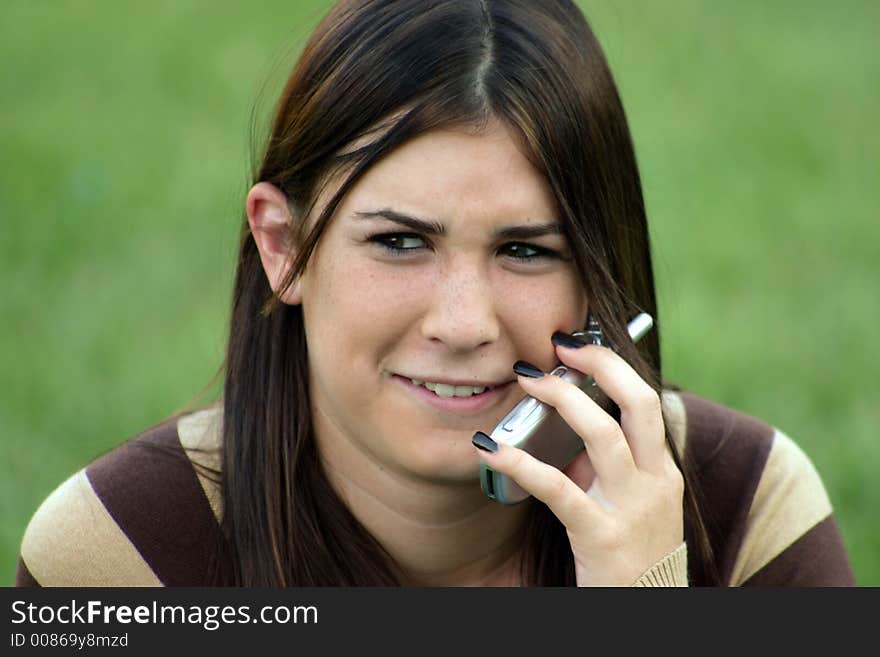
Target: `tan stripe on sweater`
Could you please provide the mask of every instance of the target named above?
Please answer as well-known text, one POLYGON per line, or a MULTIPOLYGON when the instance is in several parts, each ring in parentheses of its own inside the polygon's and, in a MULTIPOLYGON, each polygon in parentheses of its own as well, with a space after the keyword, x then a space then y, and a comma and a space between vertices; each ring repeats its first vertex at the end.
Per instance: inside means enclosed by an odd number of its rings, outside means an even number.
POLYGON ((84 470, 80 470, 52 492, 35 513, 26 530, 22 541, 21 556, 31 574, 41 586, 163 586, 157 577, 107 511, 93 490, 84 470))
POLYGON ((733 568, 730 584, 737 587, 776 557, 797 539, 832 512, 831 504, 817 471, 805 453, 786 435, 777 430, 774 435, 773 443, 747 519, 745 536, 733 568))
POLYGON ((683 401, 679 395, 672 391, 665 390, 661 396, 661 401, 664 417, 670 432, 672 441, 676 448, 679 455, 683 455, 686 447, 687 423, 687 416, 683 401))
MULTIPOLYGON (((221 465, 220 451, 222 416, 222 406, 215 406, 210 408, 184 416, 178 421, 177 428, 179 439, 188 457, 196 466, 201 465, 216 471, 221 465)), ((221 517, 222 507, 219 484, 204 473, 203 468, 195 467, 198 480, 218 521, 221 517)))

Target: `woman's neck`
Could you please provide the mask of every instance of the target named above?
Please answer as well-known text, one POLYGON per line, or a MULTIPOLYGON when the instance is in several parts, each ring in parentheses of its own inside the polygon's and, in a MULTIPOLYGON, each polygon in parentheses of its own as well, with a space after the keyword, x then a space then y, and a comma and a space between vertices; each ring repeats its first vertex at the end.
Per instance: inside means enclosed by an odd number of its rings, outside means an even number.
POLYGON ((379 467, 338 434, 329 437, 318 439, 319 455, 333 454, 331 460, 322 455, 322 466, 333 488, 355 517, 385 549, 393 560, 392 568, 404 586, 521 586, 521 551, 524 529, 531 502, 510 506, 498 504, 485 497, 476 482, 443 482, 419 480, 396 473, 385 467, 379 467))
POLYGON ((394 560, 394 568, 402 584, 412 586, 515 586, 520 584, 520 561, 524 522, 529 509, 528 503, 507 508, 484 498, 476 485, 476 494, 462 486, 454 486, 442 491, 437 483, 428 491, 412 482, 388 481, 375 487, 354 479, 343 470, 324 462, 324 467, 332 486, 356 518, 378 541, 394 560))

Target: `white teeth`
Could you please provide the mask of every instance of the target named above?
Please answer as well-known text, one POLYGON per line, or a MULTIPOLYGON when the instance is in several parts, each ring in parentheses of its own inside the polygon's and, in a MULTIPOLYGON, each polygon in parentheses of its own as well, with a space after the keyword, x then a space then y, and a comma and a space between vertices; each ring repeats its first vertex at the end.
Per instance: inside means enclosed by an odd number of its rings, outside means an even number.
POLYGON ((429 390, 433 390, 434 393, 441 397, 451 397, 455 396, 456 389, 455 386, 444 384, 439 383, 435 384, 431 384, 425 383, 429 390))
POLYGON ((481 394, 488 388, 484 386, 455 386, 447 384, 428 382, 422 382, 411 378, 412 383, 416 385, 422 385, 436 394, 441 397, 447 398, 452 397, 468 397, 475 394, 481 394))
POLYGON ((485 391, 486 387, 462 386, 455 386, 455 396, 469 396, 473 394, 479 394, 485 391))

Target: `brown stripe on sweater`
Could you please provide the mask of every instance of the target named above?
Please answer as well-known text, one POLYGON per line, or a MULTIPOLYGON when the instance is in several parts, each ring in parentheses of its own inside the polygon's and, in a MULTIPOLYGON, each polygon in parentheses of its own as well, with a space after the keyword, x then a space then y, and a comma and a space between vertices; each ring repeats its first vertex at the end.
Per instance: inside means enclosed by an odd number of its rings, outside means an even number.
POLYGON ((30 572, 22 558, 19 558, 14 584, 17 587, 40 587, 40 585, 30 572))
POLYGON ((833 516, 829 516, 815 526, 745 582, 743 586, 822 586, 826 587, 855 586, 856 580, 848 560, 838 525, 833 516))
MULTIPOLYGON (((686 456, 695 466, 695 474, 705 501, 707 530, 722 583, 727 584, 730 580, 739 549, 746 531, 749 511, 772 444, 773 428, 765 422, 683 391, 680 395, 687 412, 686 456)), ((704 582, 692 581, 692 585, 700 585, 704 582)))
POLYGON ((87 473, 94 489, 108 511, 154 571, 161 582, 167 586, 196 586, 220 583, 224 580, 212 581, 215 567, 226 573, 229 569, 225 542, 205 494, 179 441, 175 421, 168 421, 114 450, 89 466, 87 473))
POLYGON ((739 552, 731 577, 731 585, 739 585, 762 568, 811 528, 831 514, 832 510, 830 501, 817 471, 807 456, 793 441, 777 429, 774 433, 772 446, 750 509, 747 531, 739 552))

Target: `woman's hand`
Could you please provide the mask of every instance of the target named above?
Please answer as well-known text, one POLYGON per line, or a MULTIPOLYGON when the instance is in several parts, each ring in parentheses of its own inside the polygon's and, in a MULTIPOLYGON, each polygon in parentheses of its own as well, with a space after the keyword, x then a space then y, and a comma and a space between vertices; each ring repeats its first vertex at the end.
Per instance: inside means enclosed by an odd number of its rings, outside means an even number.
POLYGON ((605 347, 589 345, 579 348, 555 347, 561 363, 593 376, 598 385, 621 409, 620 425, 582 390, 559 377, 546 375, 537 379, 519 375, 519 384, 530 395, 556 408, 568 425, 583 439, 586 448, 562 471, 540 461, 520 449, 502 444, 495 453, 480 450, 481 457, 490 467, 513 478, 522 488, 546 504, 566 527, 574 558, 578 586, 630 586, 647 570, 683 543, 683 478, 672 459, 666 443, 660 400, 655 391, 614 351, 605 347))

